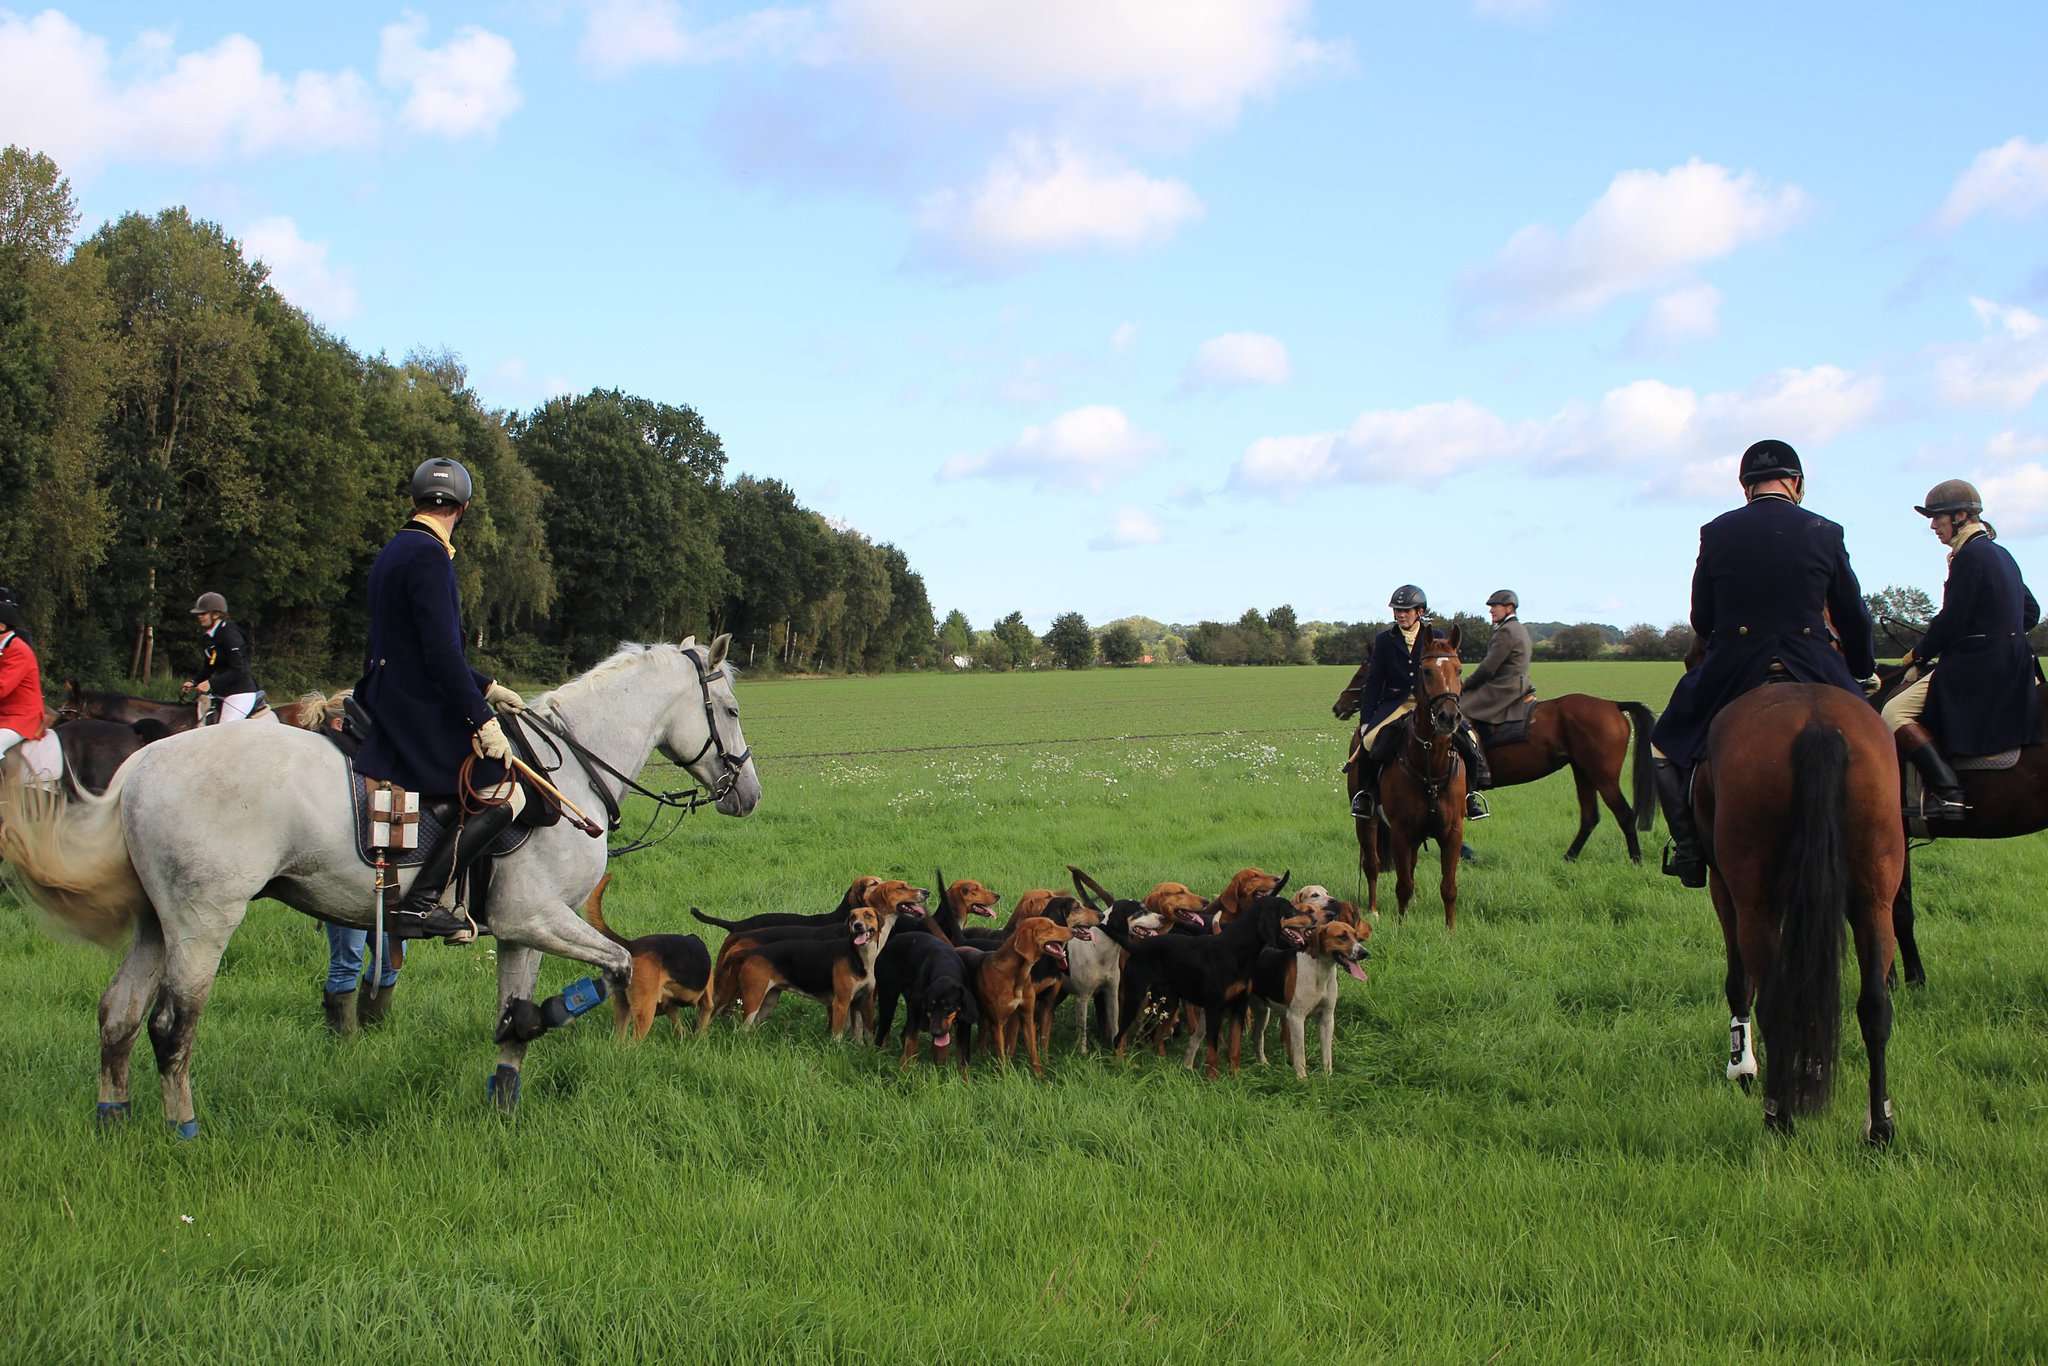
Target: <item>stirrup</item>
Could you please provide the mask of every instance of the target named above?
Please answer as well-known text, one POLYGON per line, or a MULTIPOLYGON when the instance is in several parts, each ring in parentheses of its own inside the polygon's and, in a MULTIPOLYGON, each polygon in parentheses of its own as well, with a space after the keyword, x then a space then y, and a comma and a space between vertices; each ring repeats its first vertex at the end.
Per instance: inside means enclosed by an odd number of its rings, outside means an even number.
POLYGON ((1909 817, 1916 815, 1930 821, 1961 821, 1966 819, 1972 807, 1959 795, 1953 797, 1929 789, 1924 791, 1922 806, 1916 811, 1910 810, 1906 813, 1909 817))
POLYGON ((1466 804, 1466 817, 1467 821, 1484 819, 1490 816, 1490 809, 1483 793, 1474 791, 1467 793, 1466 804))
POLYGON ((1707 870, 1703 857, 1696 855, 1689 856, 1681 854, 1674 842, 1667 843, 1662 852, 1661 863, 1661 873, 1678 878, 1683 886, 1696 889, 1705 887, 1707 882, 1707 870))
POLYGON ((475 922, 436 900, 424 906, 403 904, 386 912, 388 932, 398 939, 421 938, 438 938, 461 947, 474 943, 476 935, 475 922))
POLYGON ((1350 808, 1353 818, 1364 820, 1372 819, 1376 813, 1376 807, 1369 792, 1362 789, 1351 798, 1350 808))

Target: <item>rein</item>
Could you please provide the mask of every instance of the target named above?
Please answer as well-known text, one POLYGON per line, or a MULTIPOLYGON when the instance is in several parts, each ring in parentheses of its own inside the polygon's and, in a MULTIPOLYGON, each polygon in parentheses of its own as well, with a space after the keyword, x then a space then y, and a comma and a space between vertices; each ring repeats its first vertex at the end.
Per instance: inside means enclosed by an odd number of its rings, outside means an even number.
POLYGON ((1457 773, 1462 762, 1453 742, 1457 727, 1455 721, 1449 730, 1439 731, 1432 713, 1432 704, 1440 698, 1449 697, 1455 702, 1457 694, 1446 692, 1431 696, 1423 690, 1424 675, 1418 670, 1416 692, 1416 710, 1410 717, 1408 745, 1404 746, 1399 757, 1400 766, 1421 787, 1432 807, 1439 803, 1450 781, 1457 773), (1432 776, 1429 770, 1436 761, 1436 751, 1440 745, 1444 752, 1444 765, 1442 773, 1432 776), (1434 738, 1424 739, 1424 723, 1428 726, 1434 738), (1418 747, 1422 753, 1419 761, 1411 756, 1418 747))
MULTIPOLYGON (((685 771, 714 750, 724 766, 723 774, 707 793, 702 787, 662 791, 650 789, 604 760, 576 739, 558 713, 548 717, 531 710, 520 713, 521 720, 562 745, 574 757, 605 808, 608 831, 616 833, 622 824, 622 799, 628 791, 654 802, 656 809, 638 836, 624 846, 607 846, 607 857, 616 858, 658 845, 676 833, 683 819, 702 807, 721 801, 735 786, 742 770, 752 756, 750 747, 735 756, 727 750, 716 723, 714 705, 710 694, 708 662, 697 651, 683 651, 696 668, 707 729, 707 739, 694 756, 680 762, 685 771), (665 833, 649 838, 664 808, 679 812, 665 833), (618 780, 620 788, 616 795, 599 774, 618 780)), ((559 771, 560 763, 546 772, 559 771)))

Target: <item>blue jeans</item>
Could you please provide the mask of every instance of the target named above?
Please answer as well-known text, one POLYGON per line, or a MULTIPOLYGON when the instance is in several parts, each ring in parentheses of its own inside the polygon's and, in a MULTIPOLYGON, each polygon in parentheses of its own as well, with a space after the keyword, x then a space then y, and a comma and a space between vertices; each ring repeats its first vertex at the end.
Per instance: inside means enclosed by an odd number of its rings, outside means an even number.
MULTIPOLYGON (((369 935, 368 930, 347 928, 324 922, 330 950, 325 990, 330 993, 350 992, 357 988, 369 935)), ((384 943, 383 970, 378 982, 379 990, 391 987, 397 981, 399 970, 391 964, 391 953, 397 942, 388 933, 384 943)))

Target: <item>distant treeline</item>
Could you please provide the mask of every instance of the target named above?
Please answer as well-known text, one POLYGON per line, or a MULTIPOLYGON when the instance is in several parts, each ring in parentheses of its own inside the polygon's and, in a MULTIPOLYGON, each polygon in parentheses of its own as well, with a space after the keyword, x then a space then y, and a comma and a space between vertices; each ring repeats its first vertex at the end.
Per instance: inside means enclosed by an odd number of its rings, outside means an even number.
POLYGON ((48 158, 9 146, 0 160, 0 581, 19 590, 49 677, 165 679, 194 667, 197 643, 187 610, 200 591, 221 591, 252 636, 259 680, 271 690, 352 679, 362 663, 365 573, 378 548, 406 518, 409 473, 431 455, 458 457, 474 474, 479 493, 457 537, 459 584, 479 666, 537 680, 562 676, 626 641, 732 631, 742 665, 885 671, 935 660, 935 624, 923 581, 900 550, 825 521, 776 480, 729 475, 724 445, 694 409, 602 388, 516 414, 485 406, 455 356, 417 352, 398 362, 359 354, 286 301, 222 228, 177 209, 123 216, 74 244, 78 213, 68 183, 48 158))

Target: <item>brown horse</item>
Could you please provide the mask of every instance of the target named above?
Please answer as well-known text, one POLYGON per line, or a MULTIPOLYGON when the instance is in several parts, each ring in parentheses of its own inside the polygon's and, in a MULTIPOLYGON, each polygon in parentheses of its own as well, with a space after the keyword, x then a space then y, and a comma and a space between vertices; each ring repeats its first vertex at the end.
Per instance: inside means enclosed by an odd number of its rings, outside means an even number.
MULTIPOLYGON (((1961 820, 1938 822, 1929 831, 1935 838, 1998 839, 2032 834, 2048 828, 2048 745, 2036 744, 2021 748, 2015 766, 2002 770, 1960 770, 1958 774, 1969 810, 1961 820)), ((1925 986, 1926 977, 1915 934, 1916 916, 1909 859, 1893 911, 1903 977, 1908 986, 1925 986)), ((1879 666, 1882 685, 1871 701, 1880 710, 1900 689, 1912 681, 1903 667, 1879 666)), ((2037 736, 2048 735, 2048 687, 2036 686, 2037 736)))
POLYGON ((1779 682, 1758 687, 1724 708, 1710 728, 1707 753, 1697 770, 1692 799, 1708 855, 1711 894, 1723 931, 1727 957, 1726 996, 1732 1014, 1729 1077, 1747 1088, 1758 1070, 1750 1029, 1752 1004, 1757 1009, 1766 1059, 1764 1111, 1766 1127, 1789 1132, 1796 1117, 1818 1111, 1828 1098, 1837 1059, 1844 923, 1851 927, 1861 978, 1856 1010, 1871 1067, 1865 1139, 1882 1146, 1894 1131, 1884 1063, 1893 1010, 1885 980, 1894 951, 1891 907, 1904 871, 1906 843, 1898 802, 1898 764, 1891 736, 1869 707, 1845 689, 1779 682))
POLYGON ((66 777, 75 795, 80 791, 96 794, 104 792, 121 763, 145 746, 171 733, 160 721, 144 720, 129 724, 81 717, 60 723, 53 728, 62 751, 66 777))
POLYGON ((76 679, 67 679, 66 684, 66 701, 59 714, 66 720, 84 718, 115 722, 126 725, 145 720, 161 723, 172 734, 192 729, 198 724, 199 711, 193 702, 166 703, 122 693, 84 689, 76 679))
POLYGON ((1642 862, 1637 830, 1648 832, 1654 827, 1655 805, 1649 734, 1655 715, 1640 702, 1616 702, 1584 694, 1568 694, 1538 702, 1530 712, 1526 736, 1498 746, 1488 743, 1487 754, 1494 788, 1521 785, 1570 766, 1580 807, 1580 826, 1563 857, 1576 861, 1599 820, 1598 803, 1603 800, 1623 832, 1631 862, 1642 862), (1635 746, 1632 776, 1633 803, 1622 795, 1621 776, 1629 751, 1632 728, 1635 746))
MULTIPOLYGON (((1433 837, 1441 851, 1441 889, 1447 929, 1454 929, 1457 875, 1465 815, 1466 777, 1452 740, 1460 722, 1459 701, 1462 685, 1456 626, 1447 637, 1426 640, 1417 674, 1415 711, 1402 723, 1407 733, 1397 760, 1386 765, 1378 777, 1378 817, 1354 820, 1371 913, 1377 914, 1377 878, 1380 872, 1379 827, 1385 825, 1389 860, 1396 874, 1397 913, 1404 917, 1413 894, 1420 844, 1433 837)), ((1347 787, 1354 797, 1359 788, 1358 764, 1347 767, 1347 787)))

